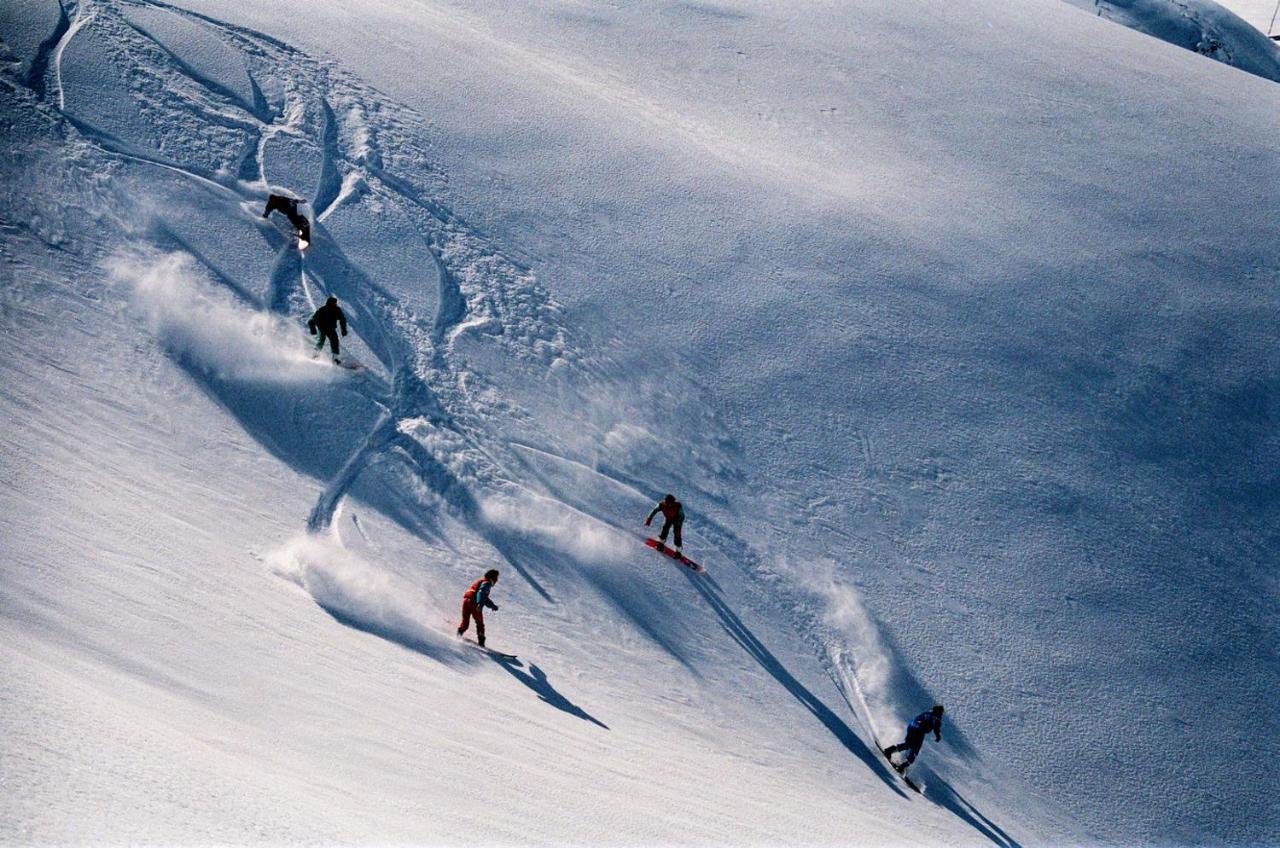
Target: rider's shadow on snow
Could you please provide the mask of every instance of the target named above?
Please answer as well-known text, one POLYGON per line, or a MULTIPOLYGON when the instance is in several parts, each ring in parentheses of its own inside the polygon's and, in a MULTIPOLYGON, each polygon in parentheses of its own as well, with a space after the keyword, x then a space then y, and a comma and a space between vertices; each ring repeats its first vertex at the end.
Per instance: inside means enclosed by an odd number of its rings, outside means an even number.
POLYGON ((341 625, 376 637, 427 657, 444 665, 455 666, 466 662, 464 658, 444 640, 427 633, 414 621, 384 622, 351 613, 332 604, 317 602, 321 609, 341 625))
POLYGON ((490 654, 491 659, 506 671, 537 694, 539 699, 571 715, 592 723, 605 730, 609 730, 608 726, 572 703, 551 685, 545 674, 537 665, 530 663, 528 673, 521 670, 519 660, 490 654))
POLYGON ((931 773, 926 780, 929 798, 942 807, 953 813, 1001 848, 1021 848, 1020 844, 1001 828, 984 815, 954 790, 950 784, 935 773, 931 773))
POLYGON ((709 575, 687 573, 686 577, 719 619, 722 626, 729 635, 778 682, 807 709, 852 753, 858 757, 888 786, 901 796, 907 795, 898 783, 887 774, 879 758, 851 729, 848 725, 812 692, 793 676, 754 634, 728 605, 715 582, 709 575))

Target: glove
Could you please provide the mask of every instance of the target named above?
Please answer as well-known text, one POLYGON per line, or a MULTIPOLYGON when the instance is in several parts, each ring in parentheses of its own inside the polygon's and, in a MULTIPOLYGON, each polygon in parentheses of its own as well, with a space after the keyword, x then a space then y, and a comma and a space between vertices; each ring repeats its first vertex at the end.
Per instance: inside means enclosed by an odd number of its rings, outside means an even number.
POLYGON ((496 611, 500 608, 497 604, 491 603, 491 609, 492 609, 496 611))
POLYGON ((649 527, 647 526, 651 526, 651 519, 646 519, 645 523, 644 521, 644 526, 649 527))

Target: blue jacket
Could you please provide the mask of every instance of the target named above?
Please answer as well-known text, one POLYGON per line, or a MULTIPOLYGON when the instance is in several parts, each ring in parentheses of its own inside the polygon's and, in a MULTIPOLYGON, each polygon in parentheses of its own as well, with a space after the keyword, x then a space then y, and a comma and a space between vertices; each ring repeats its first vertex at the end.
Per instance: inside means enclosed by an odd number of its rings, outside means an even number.
POLYGON ((925 734, 933 732, 937 741, 940 741, 940 730, 943 716, 934 714, 931 710, 923 712, 919 715, 910 723, 910 727, 925 734))
POLYGON ((493 583, 486 579, 482 579, 475 582, 464 595, 464 598, 470 598, 475 604, 478 609, 483 610, 486 606, 497 611, 498 606, 489 599, 489 592, 493 587, 493 583))

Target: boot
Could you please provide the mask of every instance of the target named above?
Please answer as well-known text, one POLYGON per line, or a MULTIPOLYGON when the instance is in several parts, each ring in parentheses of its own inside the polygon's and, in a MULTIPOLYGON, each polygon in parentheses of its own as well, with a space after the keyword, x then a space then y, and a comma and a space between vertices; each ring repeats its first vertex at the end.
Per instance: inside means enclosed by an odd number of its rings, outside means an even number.
POLYGON ((482 635, 477 635, 477 641, 480 647, 485 647, 485 637, 482 635))

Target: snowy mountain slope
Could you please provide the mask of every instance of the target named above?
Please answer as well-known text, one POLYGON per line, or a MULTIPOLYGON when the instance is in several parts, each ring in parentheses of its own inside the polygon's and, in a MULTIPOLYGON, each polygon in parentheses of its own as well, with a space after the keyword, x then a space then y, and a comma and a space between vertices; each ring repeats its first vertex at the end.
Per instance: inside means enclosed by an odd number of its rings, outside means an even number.
MULTIPOLYGON (((813 687, 839 698, 830 679, 810 670, 802 683, 766 647, 772 628, 743 620, 734 601, 709 588, 723 620, 689 611, 687 581, 608 525, 583 538, 573 524, 592 521, 503 480, 493 445, 475 444, 444 402, 482 420, 492 414, 478 371, 459 374, 436 345, 462 331, 486 337, 537 372, 574 367, 551 303, 471 232, 378 174, 376 150, 353 146, 363 163, 319 215, 316 244, 305 266, 273 226, 253 223, 262 190, 236 179, 250 170, 221 156, 259 157, 268 183, 274 162, 297 175, 310 149, 322 175, 342 139, 362 137, 359 117, 328 83, 330 109, 290 111, 293 146, 229 144, 217 134, 245 119, 224 105, 233 88, 192 78, 193 59, 166 63, 111 7, 98 7, 82 30, 99 36, 63 53, 96 68, 94 98, 70 89, 88 79, 59 66, 59 98, 87 141, 60 142, 57 115, 14 88, 6 112, 24 121, 7 172, 27 180, 6 247, 18 268, 8 292, 27 358, 8 367, 6 525, 8 738, 22 740, 6 763, 8 841, 389 839, 446 842, 461 830, 489 841, 687 841, 839 839, 856 829, 889 840, 962 841, 972 828, 943 809, 909 799, 813 687), (527 659, 494 665, 446 635, 459 588, 498 557, 511 563, 508 609, 545 608, 504 635, 527 659), (281 319, 319 290, 341 293, 361 338, 353 343, 372 371, 352 376, 310 361, 281 319), (358 256, 371 238, 428 262, 393 280, 406 296, 391 294, 345 257, 342 234, 358 256), (323 532, 349 487, 415 536, 373 513, 348 512, 338 537, 288 541, 308 525, 323 532), (143 54, 170 85, 136 79, 113 60, 122 48, 143 54), (779 678, 787 686, 756 697, 724 698, 746 680, 779 678), (40 246, 41 215, 55 215, 67 229, 40 246), (133 85, 145 86, 150 122, 131 112, 133 85), (88 197, 75 195, 81 169, 99 172, 88 197), (768 801, 794 793, 805 801, 787 814, 768 801), (850 745, 862 761, 854 781, 845 774, 850 745), (756 655, 720 633, 725 621, 756 655), (23 534, 19 518, 56 533, 23 534), (813 809, 836 808, 815 827, 813 809), (903 803, 922 810, 899 822, 903 803)), ((630 511, 639 515, 650 498, 624 486, 630 511)), ((399 254, 379 271, 411 269, 399 254)))
MULTIPOLYGON (((1015 46, 1056 10, 1014 11, 925 70, 908 59, 943 32, 972 36, 963 8, 934 24, 871 8, 815 25, 776 7, 664 6, 660 20, 604 6, 519 7, 363 6, 355 28, 344 6, 315 6, 286 22, 248 19, 264 10, 200 4, 213 21, 147 5, 99 3, 72 9, 36 94, 6 88, 14 139, 4 171, 22 189, 6 199, 7 316, 31 359, 6 364, 6 646, 6 737, 23 740, 7 765, 6 839, 453 841, 461 831, 485 842, 868 842, 1265 841, 1274 835, 1264 739, 1257 790, 1240 790, 1219 746, 1239 744, 1275 680, 1274 607, 1265 457, 1274 451, 1266 363, 1275 317, 1270 89, 1155 48, 1136 51, 1153 88, 1197 92, 1196 110, 1135 103, 1106 74, 1136 60, 1115 50, 1086 79, 1054 63, 1079 43, 1032 61, 1015 46), (955 718, 918 767, 926 798, 905 795, 869 749, 937 697, 955 718), (520 663, 493 662, 448 635, 461 587, 492 564, 505 569, 491 631, 520 663), (669 488, 690 506, 689 546, 711 571, 695 579, 639 548, 636 521, 669 488), (296 336, 301 318, 328 292, 351 311, 355 355, 371 369, 353 376, 310 361, 296 336), (268 184, 308 196, 318 221, 314 248, 301 260, 278 227, 256 220, 268 184), (314 39, 422 115, 292 46, 314 39), (1163 783, 1116 781, 1114 765, 1139 762, 1171 776, 1163 783), (855 75, 844 51, 853 34, 882 58, 855 75), (817 79, 853 80, 837 107, 817 79), (282 42, 218 22, 226 18, 267 29, 282 42), (1199 182, 1166 179, 1194 161, 1199 182)), ((1067 11, 1054 21, 1105 41, 1110 29, 1067 11)))
MULTIPOLYGON (((814 555, 858 562, 867 597, 916 667, 951 680, 948 691, 975 689, 993 717, 982 746, 1030 771, 1054 761, 1064 794, 1124 809, 1123 828, 1190 815, 1207 828, 1220 819, 1215 800, 1235 790, 1217 735, 1263 706, 1275 663, 1252 647, 1231 667, 1236 646, 1266 644, 1266 605, 1248 608, 1239 627, 1219 619, 1216 561, 1250 587, 1269 556, 1267 521, 1250 491, 1265 491, 1269 412, 1250 413, 1251 377, 1270 356, 1267 269, 1274 266, 1274 92, 1269 84, 1061 7, 955 5, 929 21, 904 25, 900 6, 863 6, 815 26, 806 13, 755 5, 740 15, 650 16, 645 11, 507 6, 499 19, 467 4, 427 4, 371 62, 366 44, 319 38, 322 14, 269 25, 364 64, 368 76, 432 114, 458 208, 525 252, 587 320, 602 311, 640 360, 674 346, 702 381, 696 395, 724 397, 723 418, 760 475, 746 497, 757 512, 762 491, 798 487, 768 513, 786 527, 776 544, 805 568, 814 555), (1168 750, 1173 774, 1195 776, 1176 788, 1083 779, 1147 757, 1153 748, 1168 750), (845 207, 806 175, 833 159, 865 181, 863 201, 841 181, 845 207), (759 167, 733 167, 717 141, 728 134, 760 145, 759 167), (1174 713, 1116 735, 1117 753, 1097 744, 1100 708, 1108 726, 1131 727, 1135 715, 1174 713), (1203 730, 1179 723, 1184 715, 1214 713, 1243 680, 1246 691, 1203 730), (1095 658, 1098 632, 1147 635, 1111 639, 1133 649, 1095 658), (861 531, 853 540, 820 539, 803 550, 824 522, 861 531), (977 630, 972 623, 1012 606, 1012 630, 977 630), (1171 696, 1166 663, 1176 657, 1176 678, 1204 683, 1171 696), (856 398, 848 409, 812 408, 810 398, 856 398), (1219 790, 1202 780, 1209 762, 1221 762, 1219 790), (1062 747, 1063 724, 1087 746, 1062 747), (1206 501, 1237 504, 1219 519, 1206 501), (713 126, 691 134, 688 112, 713 126), (669 130, 651 104, 679 118, 669 130), (1214 494, 1219 480, 1244 492, 1214 494)), ((1241 818, 1272 827, 1265 807, 1241 818)), ((370 32, 390 29, 370 7, 370 32)), ((201 4, 249 20, 254 12, 201 4)))
POLYGON ((1280 48, 1256 27, 1234 12, 1211 0, 1140 0, 1114 3, 1109 0, 1068 0, 1072 5, 1152 36, 1272 81, 1280 82, 1280 48))
POLYGON ((1268 29, 1274 25, 1273 17, 1276 13, 1276 4, 1262 0, 1227 0, 1219 4, 1231 11, 1261 32, 1267 35, 1268 29))

